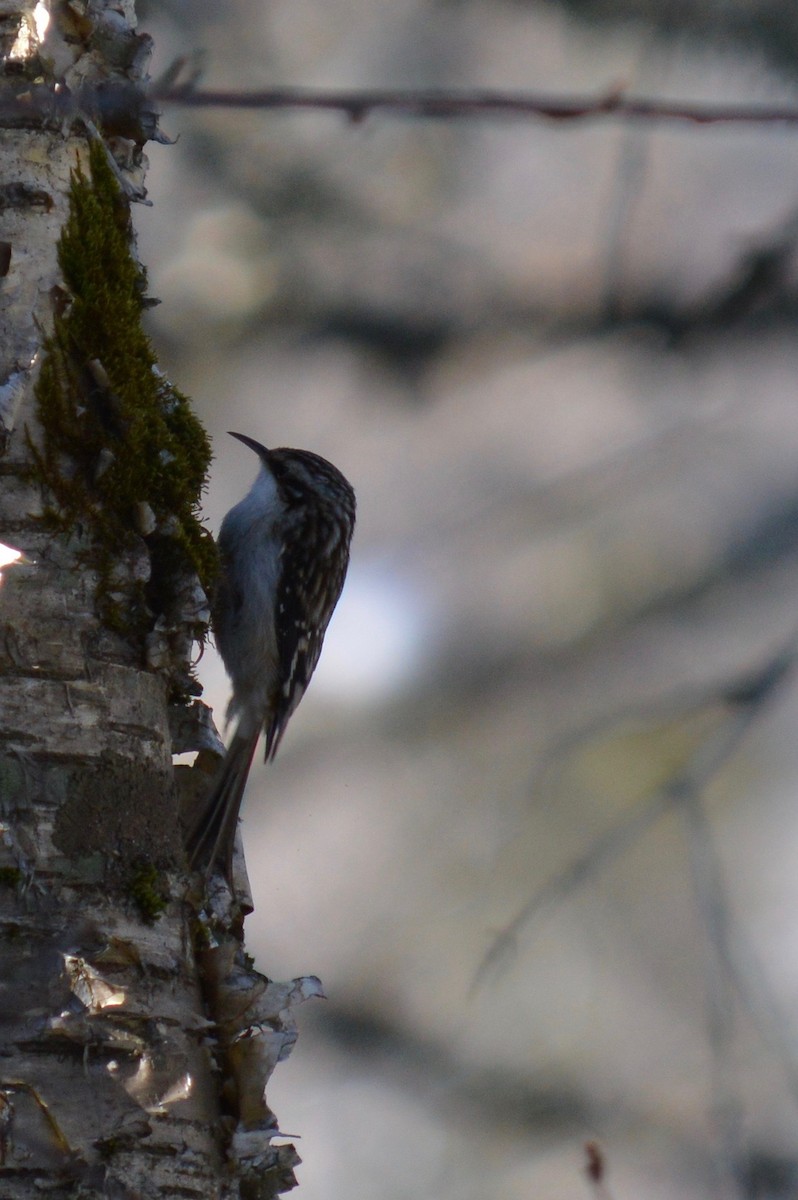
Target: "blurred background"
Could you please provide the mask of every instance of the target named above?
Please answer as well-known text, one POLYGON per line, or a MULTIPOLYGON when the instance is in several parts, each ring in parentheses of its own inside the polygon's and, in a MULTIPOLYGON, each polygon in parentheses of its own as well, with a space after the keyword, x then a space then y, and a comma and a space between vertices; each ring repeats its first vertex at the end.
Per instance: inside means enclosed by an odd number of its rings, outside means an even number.
MULTIPOLYGON (((178 144, 149 147, 151 208, 134 213, 156 307, 150 328, 164 366, 212 431, 216 456, 206 507, 211 528, 250 485, 257 463, 225 430, 329 456, 356 485, 360 512, 349 579, 314 681, 273 765, 252 776, 243 827, 257 910, 248 923, 248 946, 271 977, 319 973, 329 998, 302 1009, 297 1051, 276 1073, 268 1097, 285 1132, 299 1135, 303 1200, 629 1198, 798 1197, 798 682, 790 669, 798 611, 798 128, 498 118, 424 121, 375 115, 356 125, 338 115, 168 109, 161 123, 178 144)), ((633 94, 696 101, 798 104, 798 7, 775 0, 370 0, 154 0, 140 6, 141 25, 156 38, 155 74, 179 55, 205 52, 204 87, 487 87, 580 95, 621 87, 633 94)), ((220 721, 228 691, 222 668, 209 650, 199 671, 220 721)))

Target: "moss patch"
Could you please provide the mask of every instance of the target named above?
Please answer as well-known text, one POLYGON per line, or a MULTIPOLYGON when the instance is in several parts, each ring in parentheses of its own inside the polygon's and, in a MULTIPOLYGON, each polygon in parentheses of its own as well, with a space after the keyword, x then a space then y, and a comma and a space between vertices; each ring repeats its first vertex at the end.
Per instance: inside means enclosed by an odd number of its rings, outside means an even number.
POLYGON ((51 499, 44 518, 55 532, 80 536, 81 553, 98 572, 98 613, 105 624, 126 634, 143 638, 163 612, 168 618, 181 584, 192 570, 210 595, 217 564, 215 544, 199 518, 200 499, 211 456, 209 439, 186 399, 158 369, 152 347, 140 321, 145 302, 146 276, 130 252, 132 234, 128 207, 100 145, 90 147, 88 176, 79 166, 72 179, 69 215, 59 241, 58 256, 69 297, 49 339, 36 390, 37 413, 43 433, 40 446, 29 440, 33 464, 31 473, 51 499), (113 566, 125 558, 150 564, 127 579, 113 566))
POLYGON ((148 924, 154 923, 166 909, 169 898, 168 881, 152 864, 145 862, 138 862, 134 868, 129 883, 130 894, 144 922, 148 924))

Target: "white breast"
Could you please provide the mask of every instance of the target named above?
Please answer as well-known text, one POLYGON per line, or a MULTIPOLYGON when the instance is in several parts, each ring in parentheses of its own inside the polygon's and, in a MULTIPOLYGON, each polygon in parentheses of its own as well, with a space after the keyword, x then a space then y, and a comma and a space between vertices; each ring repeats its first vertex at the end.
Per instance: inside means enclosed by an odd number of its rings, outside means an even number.
POLYGON ((272 474, 263 466, 248 494, 225 517, 220 530, 219 545, 227 573, 220 586, 220 602, 215 624, 216 642, 234 687, 228 716, 249 717, 260 726, 280 678, 274 619, 275 600, 280 570, 281 524, 285 509, 272 474))

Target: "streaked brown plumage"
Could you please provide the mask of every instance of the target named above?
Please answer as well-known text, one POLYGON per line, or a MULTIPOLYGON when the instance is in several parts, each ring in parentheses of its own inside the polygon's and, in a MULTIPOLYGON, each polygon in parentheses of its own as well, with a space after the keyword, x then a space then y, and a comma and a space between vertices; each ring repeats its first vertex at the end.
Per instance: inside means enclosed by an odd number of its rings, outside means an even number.
POLYGON ((245 785, 261 731, 265 737, 265 759, 273 759, 290 717, 305 692, 321 653, 325 631, 342 589, 349 560, 349 548, 355 521, 355 494, 346 479, 330 462, 309 451, 283 448, 269 450, 244 434, 231 434, 258 454, 262 466, 250 491, 224 518, 218 539, 222 570, 212 613, 215 639, 233 687, 227 717, 238 724, 207 801, 187 835, 187 852, 192 869, 204 868, 209 875, 218 862, 230 877, 235 832, 245 785))

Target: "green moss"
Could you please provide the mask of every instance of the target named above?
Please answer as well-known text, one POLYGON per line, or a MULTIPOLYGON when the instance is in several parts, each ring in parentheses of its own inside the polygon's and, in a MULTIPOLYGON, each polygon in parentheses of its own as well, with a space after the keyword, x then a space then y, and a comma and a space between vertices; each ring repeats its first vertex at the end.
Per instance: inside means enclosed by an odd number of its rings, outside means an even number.
POLYGON ((144 636, 161 613, 169 614, 177 581, 193 568, 209 595, 217 567, 216 546, 199 519, 200 500, 211 455, 209 440, 185 396, 159 372, 150 342, 141 325, 147 279, 130 252, 131 231, 128 207, 100 145, 93 144, 89 153, 89 176, 79 167, 72 179, 69 215, 62 232, 57 253, 69 297, 48 341, 36 391, 37 412, 43 434, 40 446, 30 445, 33 462, 32 475, 44 488, 49 501, 44 519, 53 531, 80 537, 81 552, 98 571, 98 611, 103 622, 127 634, 144 636), (129 585, 111 574, 121 555, 141 553, 142 537, 150 554, 150 579, 129 585), (156 529, 150 531, 140 514, 151 509, 156 529))
POLYGON ((23 877, 20 869, 11 867, 0 867, 0 887, 16 888, 21 884, 23 877))
POLYGON ((161 873, 150 862, 140 862, 134 867, 129 884, 129 893, 137 907, 142 918, 148 924, 152 924, 158 919, 167 906, 169 895, 165 880, 161 873))

